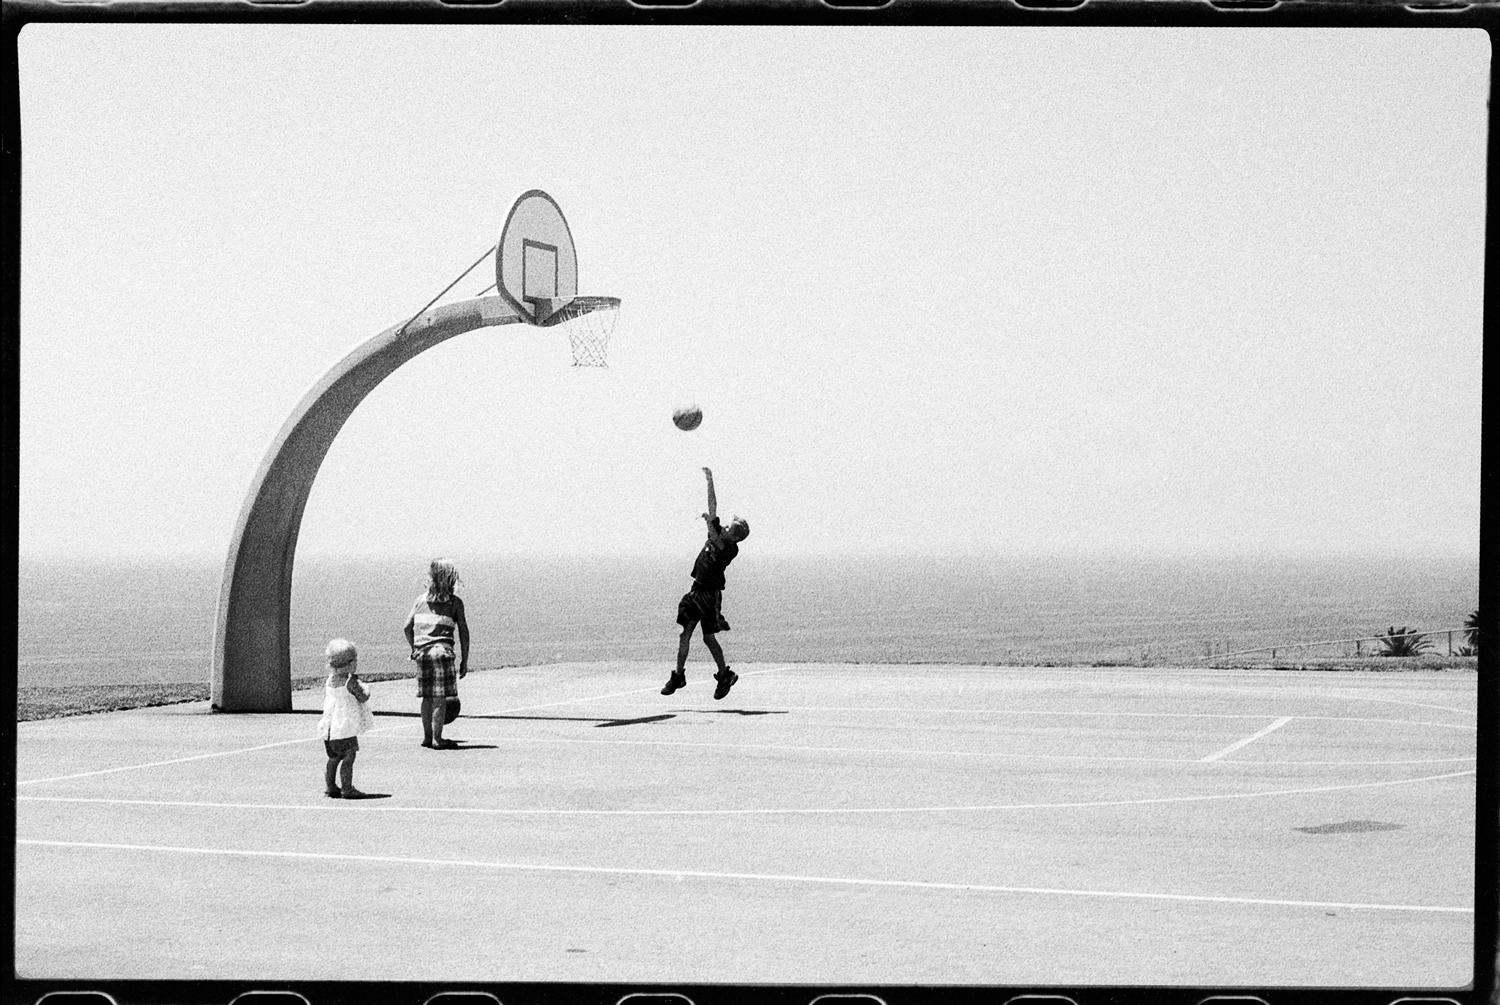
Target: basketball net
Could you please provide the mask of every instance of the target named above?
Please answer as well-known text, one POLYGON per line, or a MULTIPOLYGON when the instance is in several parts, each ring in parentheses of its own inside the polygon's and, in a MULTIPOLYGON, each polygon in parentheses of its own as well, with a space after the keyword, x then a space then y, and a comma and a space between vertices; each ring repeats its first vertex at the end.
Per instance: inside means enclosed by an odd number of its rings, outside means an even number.
POLYGON ((620 299, 611 297, 586 297, 575 298, 557 313, 555 320, 549 319, 548 326, 559 325, 565 327, 569 338, 574 367, 606 368, 608 344, 618 319, 620 299))

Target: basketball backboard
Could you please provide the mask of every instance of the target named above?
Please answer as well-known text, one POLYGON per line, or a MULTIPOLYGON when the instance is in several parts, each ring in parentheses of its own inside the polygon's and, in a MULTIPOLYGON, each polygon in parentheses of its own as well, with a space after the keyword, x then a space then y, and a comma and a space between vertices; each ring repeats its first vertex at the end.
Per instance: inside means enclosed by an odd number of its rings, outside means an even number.
POLYGON ((570 230, 556 202, 545 192, 533 189, 523 193, 515 202, 506 221, 496 252, 496 286, 501 295, 532 324, 543 324, 577 296, 577 257, 570 230))

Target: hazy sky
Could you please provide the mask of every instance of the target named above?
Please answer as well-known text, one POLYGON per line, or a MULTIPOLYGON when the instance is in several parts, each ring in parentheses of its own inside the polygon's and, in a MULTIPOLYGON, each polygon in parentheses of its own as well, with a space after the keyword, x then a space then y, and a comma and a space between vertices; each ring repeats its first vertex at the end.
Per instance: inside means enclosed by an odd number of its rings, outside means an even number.
MULTIPOLYGON (((607 371, 574 371, 559 331, 511 325, 458 337, 405 365, 358 408, 325 460, 303 521, 299 553, 684 552, 701 540, 702 464, 714 467, 722 508, 751 520, 750 546, 768 553, 901 549, 1381 550, 1428 547, 1477 555, 1488 39, 1481 31, 904 28, 401 27, 30 24, 19 37, 23 161, 20 519, 21 550, 223 556, 247 487, 274 434, 314 380, 359 342, 414 313, 495 241, 515 196, 542 187, 563 206, 579 249, 580 291, 624 298, 607 371), (675 431, 670 410, 693 399, 706 411, 698 432, 675 431)), ((448 298, 473 296, 495 277, 486 263, 448 298)))

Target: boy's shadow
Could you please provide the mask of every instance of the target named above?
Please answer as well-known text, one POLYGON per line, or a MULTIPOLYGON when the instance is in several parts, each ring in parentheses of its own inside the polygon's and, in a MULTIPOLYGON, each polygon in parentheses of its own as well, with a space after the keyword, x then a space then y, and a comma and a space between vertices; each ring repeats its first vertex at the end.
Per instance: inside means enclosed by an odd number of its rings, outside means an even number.
POLYGON ((356 801, 391 798, 393 794, 385 793, 373 793, 365 792, 360 795, 352 797, 342 797, 343 801, 356 801))
MULTIPOLYGON (((455 750, 470 750, 499 749, 497 745, 480 744, 454 740, 457 746, 446 749, 455 750)), ((421 713, 396 711, 374 711, 373 715, 417 718, 421 713)), ((321 710, 313 709, 292 709, 290 714, 321 715, 321 710)), ((363 798, 389 798, 390 794, 368 794, 363 798)), ((503 718, 498 716, 473 716, 469 718, 503 718)))
MULTIPOLYGON (((474 713, 462 715, 463 719, 562 721, 591 722, 598 727, 609 727, 642 724, 663 721, 673 718, 675 713, 665 713, 642 717, 627 719, 595 717, 520 715, 474 713)), ((415 718, 421 715, 416 712, 376 710, 373 714, 379 716, 386 716, 415 718)), ((478 744, 470 749, 480 749, 478 744)))

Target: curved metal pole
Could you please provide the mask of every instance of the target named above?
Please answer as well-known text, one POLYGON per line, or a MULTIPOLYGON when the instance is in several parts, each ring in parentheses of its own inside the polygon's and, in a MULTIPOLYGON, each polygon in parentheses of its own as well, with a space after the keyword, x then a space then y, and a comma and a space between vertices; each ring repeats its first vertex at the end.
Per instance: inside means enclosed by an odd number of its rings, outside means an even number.
POLYGON ((271 444, 248 490, 230 545, 218 602, 211 697, 213 710, 229 712, 282 712, 291 710, 290 609, 293 562, 300 521, 316 475, 330 445, 354 409, 385 377, 425 350, 474 329, 520 322, 525 319, 501 297, 492 295, 430 309, 406 324, 396 325, 358 345, 328 371, 304 395, 271 444))

